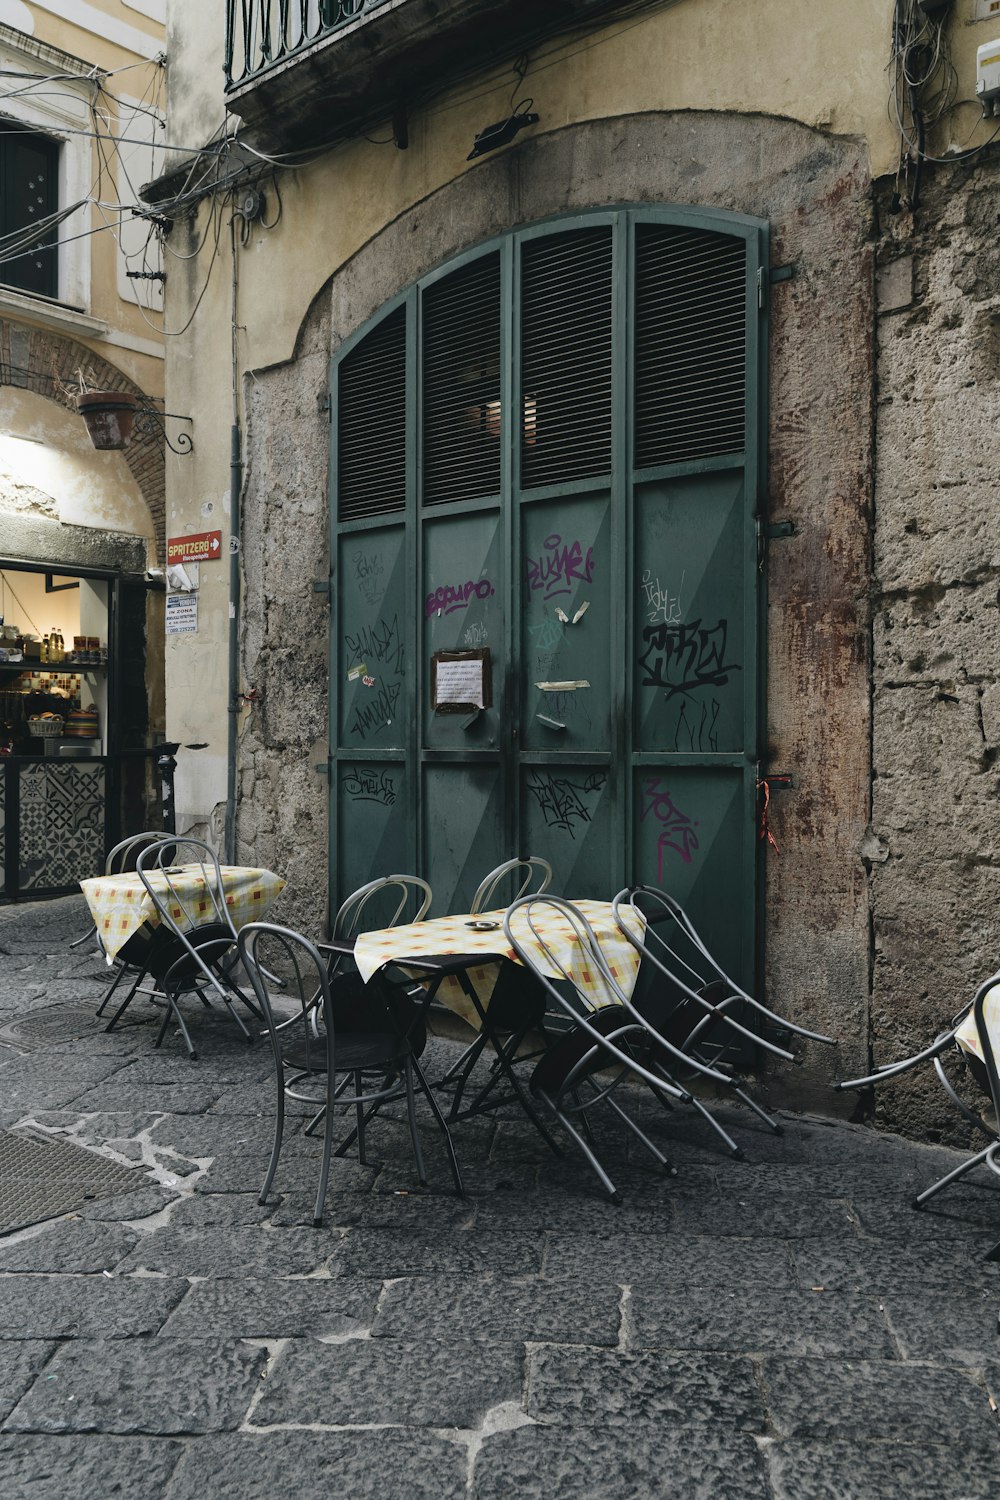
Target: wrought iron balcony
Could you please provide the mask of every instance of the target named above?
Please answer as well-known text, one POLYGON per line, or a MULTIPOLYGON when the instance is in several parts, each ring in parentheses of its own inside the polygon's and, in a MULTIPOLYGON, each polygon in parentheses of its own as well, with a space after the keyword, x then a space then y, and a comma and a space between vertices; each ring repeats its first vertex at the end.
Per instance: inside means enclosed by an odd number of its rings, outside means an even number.
POLYGON ((301 149, 334 142, 393 116, 402 121, 408 108, 478 70, 510 59, 548 35, 601 23, 632 0, 227 0, 226 108, 242 117, 248 139, 272 149, 301 149))
POLYGON ((312 45, 392 2, 388 0, 229 0, 227 17, 226 86, 228 92, 274 66, 293 58, 312 45))

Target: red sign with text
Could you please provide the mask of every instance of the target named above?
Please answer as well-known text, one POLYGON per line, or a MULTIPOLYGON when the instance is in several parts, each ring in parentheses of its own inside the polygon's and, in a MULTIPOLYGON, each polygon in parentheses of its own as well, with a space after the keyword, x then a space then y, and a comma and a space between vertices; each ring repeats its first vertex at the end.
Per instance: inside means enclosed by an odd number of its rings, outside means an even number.
POLYGON ((219 559, 222 552, 222 534, 220 529, 212 531, 167 539, 167 564, 176 564, 188 561, 196 562, 219 559))

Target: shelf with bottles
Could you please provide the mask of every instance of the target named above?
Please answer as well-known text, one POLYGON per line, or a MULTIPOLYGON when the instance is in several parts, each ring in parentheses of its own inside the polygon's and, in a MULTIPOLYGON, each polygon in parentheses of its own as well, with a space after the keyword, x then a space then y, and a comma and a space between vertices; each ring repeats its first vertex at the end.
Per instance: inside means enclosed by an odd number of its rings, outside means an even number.
POLYGON ((103 673, 108 668, 106 659, 99 662, 76 662, 68 659, 58 663, 43 663, 37 658, 23 658, 18 661, 0 660, 0 672, 8 678, 18 675, 43 675, 54 678, 67 674, 77 677, 89 673, 103 673))

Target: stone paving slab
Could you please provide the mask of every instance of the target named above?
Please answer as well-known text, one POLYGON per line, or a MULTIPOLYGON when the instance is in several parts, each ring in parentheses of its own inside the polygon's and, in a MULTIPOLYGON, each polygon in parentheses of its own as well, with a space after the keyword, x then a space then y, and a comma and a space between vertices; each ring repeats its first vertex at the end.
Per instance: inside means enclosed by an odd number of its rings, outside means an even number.
POLYGON ((0 1240, 0 1272, 67 1273, 86 1274, 115 1270, 131 1251, 138 1237, 136 1232, 115 1224, 101 1224, 75 1217, 52 1221, 39 1232, 26 1231, 16 1238, 0 1240))
POLYGON ((0 1276, 0 1330, 4 1339, 81 1338, 130 1339, 157 1332, 188 1286, 183 1280, 92 1276, 9 1275, 0 1276))
POLYGON ((775 1431, 783 1436, 828 1439, 846 1438, 903 1442, 947 1443, 959 1436, 983 1443, 997 1436, 987 1392, 966 1369, 885 1362, 776 1359, 766 1358, 761 1369, 765 1395, 775 1431))
POLYGON ((580 1281, 491 1276, 470 1277, 423 1277, 418 1298, 404 1280, 388 1284, 372 1332, 378 1338, 411 1340, 468 1337, 487 1343, 537 1341, 595 1345, 617 1345, 621 1321, 619 1288, 611 1283, 588 1284, 580 1281))
POLYGON ((4 1421, 31 1385, 58 1346, 55 1342, 38 1340, 18 1342, 8 1341, 0 1342, 0 1424, 4 1421))
POLYGON ((981 1366, 984 1352, 991 1340, 997 1342, 998 1299, 995 1284, 992 1290, 968 1287, 958 1303, 952 1296, 935 1295, 925 1290, 906 1294, 891 1292, 884 1297, 886 1317, 904 1360, 942 1362, 954 1365, 981 1366))
POLYGON ((652 1425, 635 1427, 625 1439, 619 1430, 557 1429, 532 1426, 486 1438, 476 1458, 472 1500, 511 1500, 514 1496, 535 1495, 551 1500, 642 1500, 661 1496, 689 1500, 762 1500, 768 1493, 763 1461, 751 1436, 721 1433, 705 1427, 665 1429, 652 1425))
POLYGON ((775 1500, 972 1500, 995 1500, 997 1493, 997 1468, 1000 1456, 996 1445, 966 1447, 955 1444, 851 1443, 788 1442, 769 1446, 766 1453, 775 1500))
POLYGON ((555 1347, 534 1348, 529 1355, 529 1388, 528 1415, 542 1423, 567 1423, 577 1427, 628 1428, 648 1422, 688 1425, 706 1423, 731 1431, 763 1433, 768 1421, 752 1363, 748 1358, 669 1352, 630 1352, 590 1350, 582 1361, 579 1351, 555 1347))
POLYGON ((500 1272, 523 1274, 540 1272, 544 1245, 542 1236, 509 1232, 485 1234, 459 1229, 444 1236, 435 1228, 427 1232, 418 1227, 396 1230, 350 1229, 332 1254, 329 1264, 331 1274, 337 1276, 367 1275, 390 1279, 405 1276, 445 1275, 463 1277, 476 1273, 500 1272))
POLYGON ((147 1341, 126 1341, 110 1347, 102 1340, 80 1339, 60 1347, 6 1421, 5 1430, 10 1432, 146 1434, 167 1436, 235 1429, 243 1420, 257 1391, 267 1351, 236 1342, 158 1338, 147 1341))
POLYGON ((123 1271, 143 1271, 179 1276, 224 1277, 285 1277, 293 1275, 307 1275, 320 1269, 332 1253, 333 1246, 326 1236, 307 1229, 291 1229, 280 1234, 263 1226, 248 1225, 158 1229, 142 1237, 122 1266, 123 1271))
POLYGON ((524 1351, 516 1344, 500 1344, 486 1352, 481 1343, 456 1338, 443 1341, 363 1340, 332 1345, 296 1339, 277 1357, 252 1421, 256 1427, 279 1424, 342 1426, 373 1423, 411 1427, 479 1429, 487 1412, 503 1403, 517 1403, 522 1395, 524 1351))
POLYGON ((373 1431, 323 1432, 278 1431, 262 1434, 250 1432, 190 1440, 161 1500, 274 1500, 275 1495, 294 1495, 294 1500, 331 1500, 332 1496, 374 1497, 378 1500, 467 1500, 467 1453, 464 1445, 430 1433, 384 1429, 373 1431))
POLYGON ((129 1500, 160 1500, 183 1452, 183 1445, 175 1440, 126 1439, 102 1435, 78 1437, 30 1437, 0 1436, 0 1493, 12 1499, 31 1496, 31 1500, 101 1500, 118 1495, 129 1500))
POLYGON ((801 1292, 788 1289, 755 1288, 752 1297, 739 1285, 688 1287, 682 1300, 673 1289, 648 1285, 633 1288, 629 1305, 630 1347, 772 1352, 802 1355, 824 1355, 842 1358, 894 1359, 898 1352, 876 1298, 848 1294, 801 1292))
POLYGON ((828 1244, 814 1240, 799 1240, 790 1248, 797 1281, 804 1286, 820 1285, 831 1291, 869 1291, 884 1294, 912 1288, 916 1295, 933 1290, 943 1292, 972 1287, 990 1289, 1000 1296, 1000 1266, 972 1255, 964 1238, 957 1243, 939 1237, 915 1247, 895 1242, 841 1239, 828 1244))
POLYGON ((348 1281, 310 1277, 301 1279, 273 1280, 203 1281, 195 1283, 164 1324, 163 1334, 188 1338, 251 1338, 256 1339, 357 1337, 370 1331, 381 1289, 379 1279, 348 1281))
POLYGON ((665 1235, 589 1234, 551 1233, 545 1236, 544 1274, 553 1277, 583 1274, 597 1262, 608 1276, 619 1284, 640 1285, 647 1283, 715 1287, 766 1285, 772 1287, 796 1285, 796 1276, 788 1245, 781 1239, 716 1238, 675 1233, 665 1235))

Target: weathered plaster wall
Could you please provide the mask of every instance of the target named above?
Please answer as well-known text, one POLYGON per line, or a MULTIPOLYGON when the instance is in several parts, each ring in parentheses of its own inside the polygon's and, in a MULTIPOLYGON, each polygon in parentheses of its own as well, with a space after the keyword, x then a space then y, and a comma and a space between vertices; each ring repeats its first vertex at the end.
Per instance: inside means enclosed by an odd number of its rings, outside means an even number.
MULTIPOLYGON (((981 163, 928 171, 916 219, 887 213, 891 182, 880 190, 881 313, 878 325, 878 449, 875 568, 872 901, 875 943, 872 1042, 876 1064, 902 1055, 931 1039, 997 964, 1000 822, 1000 528, 996 522, 1000 445, 997 424, 1000 372, 1000 251, 996 242, 1000 203, 1000 154, 981 163)), ((956 1117, 928 1068, 877 1091, 878 1117, 933 1136, 953 1131, 956 1117)))
POLYGON ((242 793, 238 823, 245 852, 289 872, 288 908, 313 919, 324 909, 327 861, 325 788, 312 765, 325 757, 327 608, 309 582, 326 571, 328 427, 315 402, 326 383, 328 355, 388 299, 439 262, 499 231, 563 211, 620 202, 697 202, 770 219, 774 262, 794 261, 798 275, 772 292, 771 403, 772 510, 775 518, 795 520, 796 536, 771 547, 769 739, 771 769, 793 771, 799 785, 776 804, 774 824, 782 856, 771 860, 768 887, 769 989, 778 1004, 846 1040, 835 1062, 826 1054, 794 1073, 795 1098, 834 1104, 824 1081, 840 1068, 863 1066, 867 1058, 869 934, 866 879, 861 853, 868 817, 869 717, 867 605, 872 406, 870 346, 872 283, 871 215, 866 154, 856 143, 831 139, 797 124, 765 118, 686 113, 634 116, 572 127, 485 162, 480 171, 439 190, 372 239, 332 280, 310 312, 294 363, 253 375, 248 398, 248 482, 245 500, 245 670, 247 682, 261 694, 241 739, 242 793))

